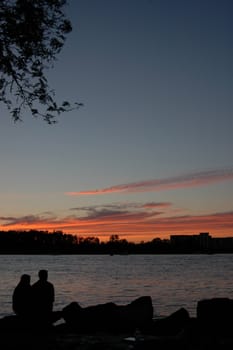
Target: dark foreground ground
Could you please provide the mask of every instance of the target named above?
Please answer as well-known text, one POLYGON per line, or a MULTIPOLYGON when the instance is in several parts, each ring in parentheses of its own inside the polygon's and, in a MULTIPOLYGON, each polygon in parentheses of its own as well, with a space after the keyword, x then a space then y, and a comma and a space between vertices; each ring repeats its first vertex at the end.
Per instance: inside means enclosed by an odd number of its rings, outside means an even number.
POLYGON ((18 349, 33 350, 127 350, 158 350, 162 349, 199 350, 210 350, 214 349, 231 350, 233 349, 233 337, 228 335, 226 336, 219 336, 214 334, 199 334, 188 331, 184 331, 179 334, 170 336, 158 336, 146 334, 141 334, 140 339, 136 340, 133 334, 127 333, 117 333, 119 334, 99 332, 88 334, 79 334, 76 332, 67 331, 63 332, 52 331, 40 332, 22 330, 24 331, 0 331, 0 350, 14 350, 18 349))
POLYGON ((152 312, 152 302, 150 297, 142 297, 123 307, 111 303, 82 309, 77 303, 72 303, 59 312, 54 314, 54 322, 48 326, 35 319, 35 323, 28 319, 23 321, 17 316, 6 317, 0 320, 0 350, 17 350, 21 349, 28 350, 127 350, 171 350, 175 349, 184 350, 233 350, 233 299, 217 298, 199 301, 197 305, 197 317, 190 317, 188 311, 183 307, 167 317, 156 319, 151 318, 152 312))

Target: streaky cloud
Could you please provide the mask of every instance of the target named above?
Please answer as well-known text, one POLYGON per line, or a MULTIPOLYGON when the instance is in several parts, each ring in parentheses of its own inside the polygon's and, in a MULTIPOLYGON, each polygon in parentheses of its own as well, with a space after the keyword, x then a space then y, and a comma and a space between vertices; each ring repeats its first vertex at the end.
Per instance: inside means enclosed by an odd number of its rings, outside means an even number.
POLYGON ((145 204, 141 206, 146 209, 162 208, 166 208, 171 206, 173 204, 170 202, 147 202, 149 203, 145 203, 145 204))
POLYGON ((106 210, 107 211, 120 211, 134 209, 147 209, 162 208, 166 208, 172 206, 172 202, 147 202, 143 203, 127 202, 124 202, 120 203, 106 204, 102 204, 87 206, 81 206, 68 209, 71 211, 81 212, 85 211, 86 212, 93 212, 106 210))
POLYGON ((164 216, 164 213, 149 210, 148 212, 135 210, 136 211, 111 211, 101 210, 97 212, 89 212, 88 215, 79 216, 79 215, 66 216, 60 219, 55 217, 50 219, 31 215, 19 217, 1 217, 0 221, 6 222, 0 228, 5 229, 20 229, 59 230, 64 230, 68 233, 72 233, 84 236, 109 236, 115 233, 125 236, 144 237, 143 240, 158 237, 167 237, 173 234, 193 234, 196 232, 209 232, 220 237, 227 236, 232 236, 233 211, 225 212, 208 213, 192 215, 164 216))
POLYGON ((42 215, 29 215, 18 217, 0 217, 0 221, 6 222, 1 226, 23 225, 28 226, 35 224, 42 223, 48 223, 56 221, 56 217, 52 215, 51 211, 46 217, 46 215, 40 216, 42 215))
POLYGON ((231 167, 229 168, 208 170, 181 175, 162 179, 155 179, 124 184, 117 185, 101 189, 90 190, 75 192, 66 192, 66 195, 72 196, 91 195, 100 195, 114 193, 124 193, 147 192, 151 192, 180 189, 185 188, 199 187, 225 181, 233 180, 233 168, 231 167))

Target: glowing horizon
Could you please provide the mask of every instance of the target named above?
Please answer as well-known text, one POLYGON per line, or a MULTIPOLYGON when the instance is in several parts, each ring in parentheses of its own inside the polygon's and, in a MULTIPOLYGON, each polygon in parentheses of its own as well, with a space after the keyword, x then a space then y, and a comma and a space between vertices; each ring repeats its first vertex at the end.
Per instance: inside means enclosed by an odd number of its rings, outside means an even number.
MULTIPOLYGON (((233 236, 233 210, 209 212, 202 209, 197 212, 191 208, 182 209, 176 206, 176 201, 142 201, 132 202, 126 201, 103 204, 87 205, 72 207, 59 214, 59 215, 50 211, 35 215, 30 214, 19 216, 0 216, 0 230, 27 230, 34 229, 48 231, 53 231, 60 230, 66 233, 76 234, 79 236, 92 236, 101 238, 105 240, 114 233, 127 240, 140 241, 149 241, 156 237, 163 238, 168 238, 174 234, 195 234, 199 232, 208 232, 213 236, 233 236)), ((215 170, 207 170, 157 180, 145 181, 123 185, 112 186, 96 192, 90 191, 80 191, 78 195, 85 192, 92 195, 110 192, 125 191, 128 193, 139 192, 170 190, 183 191, 193 187, 202 187, 220 183, 220 182, 233 180, 233 167, 215 170)))
POLYGON ((87 237, 87 236, 98 237, 102 240, 107 240, 112 234, 116 234, 121 238, 136 242, 141 241, 149 241, 155 238, 168 238, 172 235, 177 234, 197 234, 200 232, 209 232, 214 237, 222 237, 233 236, 232 221, 233 223, 233 212, 218 213, 198 215, 184 215, 168 217, 164 216, 161 218, 159 213, 154 212, 152 213, 123 213, 104 215, 103 214, 95 217, 84 217, 80 218, 72 216, 61 219, 54 218, 50 220, 47 218, 36 216, 18 218, 10 221, 9 218, 0 218, 9 222, 0 226, 0 230, 8 231, 9 230, 28 230, 33 229, 52 232, 60 230, 66 233, 74 234, 78 236, 87 237))

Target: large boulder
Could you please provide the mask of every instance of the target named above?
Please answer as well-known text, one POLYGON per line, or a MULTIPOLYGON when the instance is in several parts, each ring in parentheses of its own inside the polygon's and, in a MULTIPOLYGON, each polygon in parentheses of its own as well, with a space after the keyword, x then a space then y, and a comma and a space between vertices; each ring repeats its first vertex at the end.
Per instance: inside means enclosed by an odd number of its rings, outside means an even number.
POLYGON ((63 318, 65 321, 67 326, 78 331, 86 332, 103 330, 108 331, 133 331, 137 328, 145 327, 152 322, 153 312, 152 300, 150 296, 143 296, 126 305, 117 305, 114 303, 110 303, 100 304, 83 308, 76 302, 73 302, 68 305, 62 310, 63 318))
POLYGON ((1 331, 16 330, 20 330, 24 329, 28 327, 28 324, 20 319, 19 316, 13 315, 9 315, 11 316, 6 316, 0 319, 0 333, 1 331))
POLYGON ((197 319, 201 329, 205 332, 208 331, 215 332, 228 333, 232 333, 233 317, 233 300, 228 298, 213 298, 209 299, 205 299, 198 301, 197 306, 197 319))
POLYGON ((178 334, 188 327, 190 324, 190 316, 188 312, 185 308, 181 308, 179 309, 168 316, 160 319, 154 320, 153 325, 151 331, 152 334, 158 336, 174 336, 178 334))
POLYGON ((51 318, 42 320, 41 318, 37 318, 37 315, 31 314, 30 317, 23 317, 16 315, 12 315, 6 316, 0 319, 0 330, 8 331, 35 330, 52 329, 54 323, 61 319, 62 319, 62 312, 60 311, 55 311, 51 313, 51 318))

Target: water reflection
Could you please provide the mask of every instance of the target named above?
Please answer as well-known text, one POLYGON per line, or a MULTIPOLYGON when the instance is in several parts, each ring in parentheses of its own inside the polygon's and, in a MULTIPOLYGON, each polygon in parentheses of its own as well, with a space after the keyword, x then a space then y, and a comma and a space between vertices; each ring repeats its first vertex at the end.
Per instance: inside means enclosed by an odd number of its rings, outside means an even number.
POLYGON ((37 279, 37 270, 45 268, 49 270, 50 279, 56 288, 56 297, 54 308, 58 310, 72 301, 78 301, 82 307, 112 301, 118 304, 125 304, 142 295, 151 295, 153 302, 154 310, 156 315, 168 315, 182 307, 187 308, 191 315, 195 315, 197 300, 214 297, 232 297, 233 261, 232 254, 226 255, 128 255, 121 256, 99 255, 90 256, 86 255, 67 256, 61 255, 54 256, 50 255, 30 256, 15 255, 10 256, 0 255, 0 272, 1 282, 0 287, 1 315, 11 313, 11 294, 18 278, 23 273, 31 274, 32 282, 37 279))

